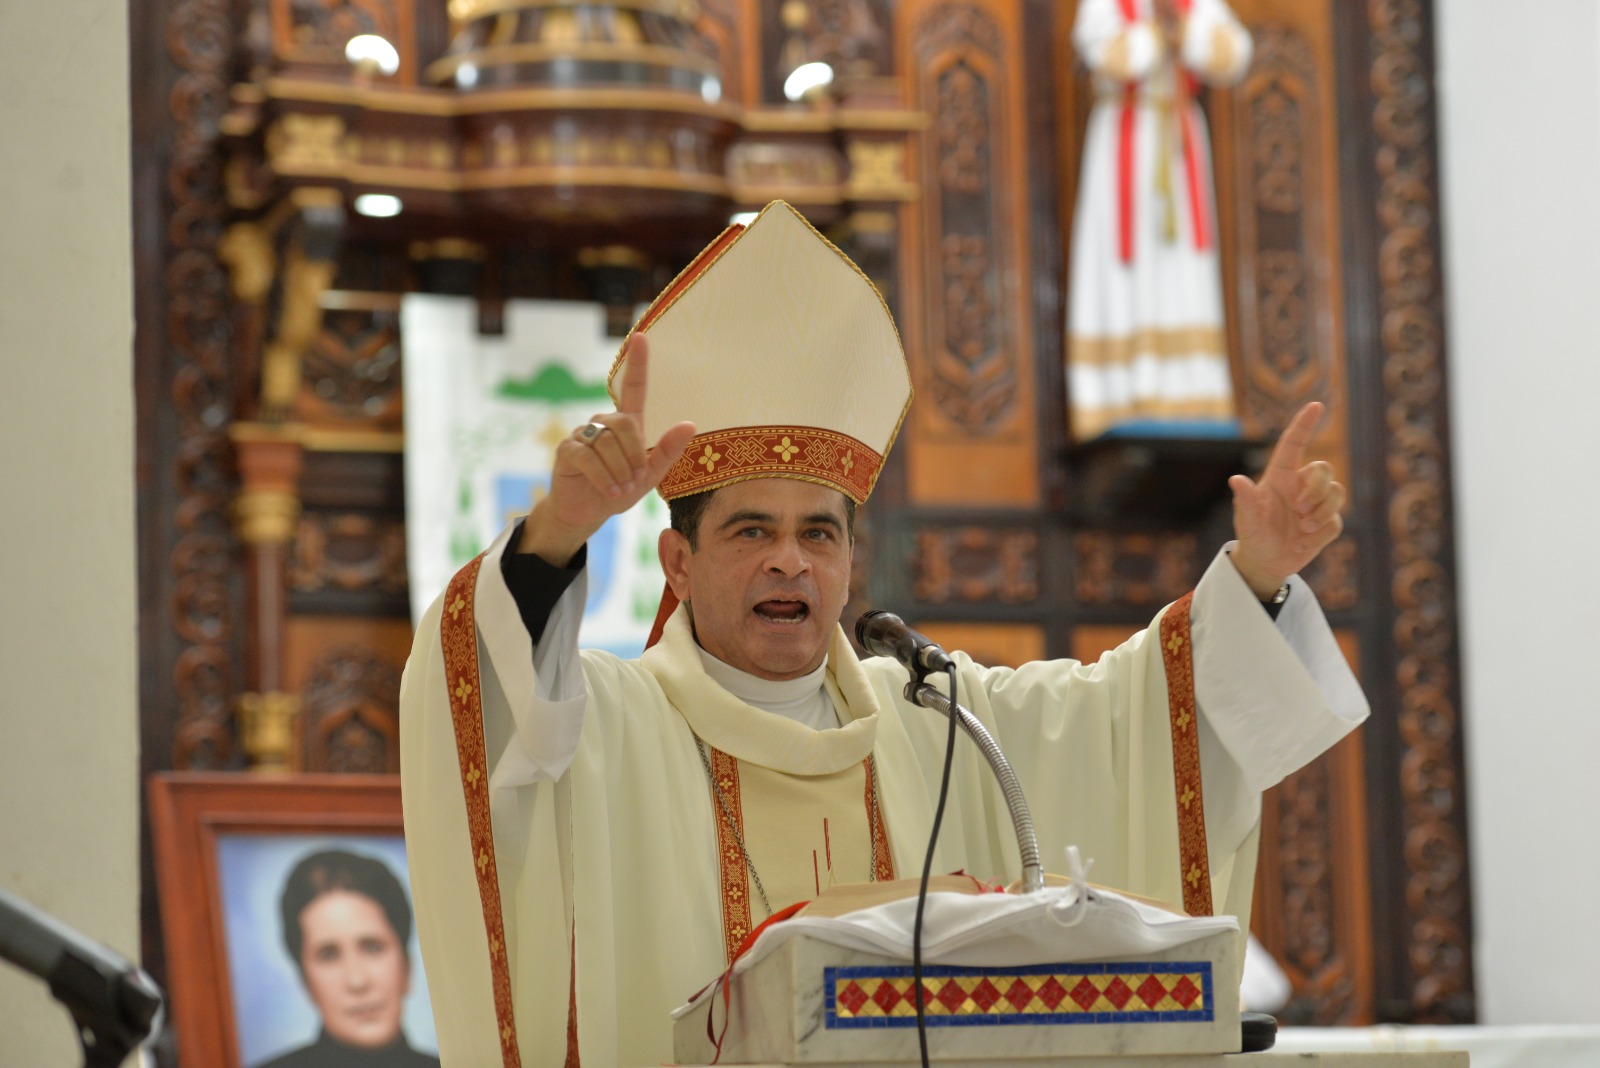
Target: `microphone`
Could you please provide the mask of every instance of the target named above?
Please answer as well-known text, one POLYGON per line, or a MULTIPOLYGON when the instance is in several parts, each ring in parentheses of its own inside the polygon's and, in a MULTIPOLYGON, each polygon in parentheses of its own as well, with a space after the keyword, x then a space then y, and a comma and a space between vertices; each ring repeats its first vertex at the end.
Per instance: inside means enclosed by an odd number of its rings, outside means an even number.
POLYGON ((953 666, 953 660, 940 646, 908 625, 898 616, 887 611, 873 610, 865 613, 858 619, 855 630, 857 640, 866 651, 873 655, 891 657, 897 660, 919 679, 929 672, 944 671, 953 666))
POLYGON ((67 1008, 81 1031, 94 1034, 93 1048, 85 1041, 87 1063, 116 1065, 152 1032, 162 1005, 162 994, 148 976, 134 964, 12 894, 0 889, 0 958, 47 982, 53 996, 67 1008))

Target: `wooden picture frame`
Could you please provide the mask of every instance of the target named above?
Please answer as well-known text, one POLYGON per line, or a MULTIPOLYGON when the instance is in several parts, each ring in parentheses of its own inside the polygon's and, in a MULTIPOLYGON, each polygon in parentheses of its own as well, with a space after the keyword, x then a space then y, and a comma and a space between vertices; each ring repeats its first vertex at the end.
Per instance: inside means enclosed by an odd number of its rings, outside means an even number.
MULTIPOLYGON (((406 872, 399 778, 392 775, 273 775, 173 772, 151 776, 148 792, 166 958, 169 1007, 182 1064, 250 1068, 286 1051, 282 1038, 293 1028, 307 1043, 317 1039, 319 1016, 302 984, 296 1002, 261 991, 283 992, 284 973, 301 982, 298 967, 289 957, 276 909, 285 875, 297 860, 322 849, 341 849, 383 861, 410 897, 406 872), (303 1028, 308 1012, 312 1024, 309 1034, 303 1028)), ((425 1052, 433 1049, 432 1018, 413 925, 406 949, 410 965, 403 1026, 408 1040, 425 1052)))

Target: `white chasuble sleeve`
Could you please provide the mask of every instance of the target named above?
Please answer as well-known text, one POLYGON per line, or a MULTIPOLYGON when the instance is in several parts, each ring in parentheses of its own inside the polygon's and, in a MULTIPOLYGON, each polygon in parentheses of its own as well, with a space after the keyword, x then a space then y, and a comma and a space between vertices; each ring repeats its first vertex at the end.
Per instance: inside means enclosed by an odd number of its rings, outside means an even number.
MULTIPOLYGON (((544 782, 534 788, 491 793, 494 918, 492 923, 477 875, 485 858, 473 846, 467 797, 460 760, 449 694, 460 682, 446 676, 439 624, 446 607, 440 599, 423 616, 401 686, 402 803, 417 937, 428 973, 440 1058, 445 1067, 503 1064, 504 1048, 495 987, 496 970, 508 973, 517 1047, 523 1065, 560 1064, 564 1057, 570 946, 571 877, 559 784, 544 782), (523 996, 536 989, 543 997, 523 996)), ((486 752, 503 743, 508 711, 504 693, 479 635, 479 680, 486 752)))
POLYGON ((505 1005, 497 1007, 495 974, 508 977, 516 1049, 523 1065, 560 1064, 565 1059, 571 950, 572 884, 568 784, 547 777, 505 786, 490 780, 486 792, 490 831, 486 848, 473 846, 473 806, 463 782, 510 763, 550 759, 524 736, 547 728, 541 717, 570 732, 569 761, 581 723, 584 701, 540 702, 538 695, 553 689, 533 677, 531 644, 498 568, 507 538, 503 535, 480 561, 471 604, 448 589, 421 619, 403 679, 401 694, 401 773, 407 850, 419 942, 429 974, 441 1060, 445 1066, 504 1064, 505 1005), (476 678, 448 674, 440 624, 453 611, 470 628, 475 614, 476 678), (476 691, 484 767, 463 749, 450 698, 465 685, 476 691), (491 870, 495 877, 481 884, 479 873, 491 870))
POLYGON ((472 864, 467 815, 438 629, 443 608, 441 597, 423 615, 401 683, 400 743, 404 824, 415 925, 428 976, 439 1051, 443 1064, 499 1064, 501 1059, 487 935, 472 864))
POLYGON ((587 594, 587 570, 582 570, 556 603, 537 647, 533 644, 500 568, 501 554, 512 551, 508 543, 515 527, 502 533, 486 553, 477 588, 477 619, 480 635, 502 685, 512 729, 492 766, 491 787, 496 791, 561 779, 577 750, 588 695, 578 651, 578 635, 587 594))
POLYGON ((1370 708, 1334 637, 1309 586, 1298 576, 1290 577, 1290 594, 1274 624, 1227 557, 1231 544, 1218 555, 1198 585, 1192 615, 1197 700, 1204 721, 1237 770, 1242 789, 1257 796, 1320 755, 1367 718, 1370 708))

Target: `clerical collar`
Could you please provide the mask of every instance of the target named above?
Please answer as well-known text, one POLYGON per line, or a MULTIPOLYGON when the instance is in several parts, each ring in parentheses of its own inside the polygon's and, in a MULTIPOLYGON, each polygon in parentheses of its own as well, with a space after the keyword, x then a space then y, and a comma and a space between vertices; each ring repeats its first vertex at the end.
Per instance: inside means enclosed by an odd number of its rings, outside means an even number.
POLYGON ((803 676, 788 680, 768 680, 734 667, 710 654, 696 643, 695 647, 700 657, 706 674, 735 697, 755 707, 792 718, 794 712, 817 700, 823 689, 827 665, 825 660, 813 671, 803 676))

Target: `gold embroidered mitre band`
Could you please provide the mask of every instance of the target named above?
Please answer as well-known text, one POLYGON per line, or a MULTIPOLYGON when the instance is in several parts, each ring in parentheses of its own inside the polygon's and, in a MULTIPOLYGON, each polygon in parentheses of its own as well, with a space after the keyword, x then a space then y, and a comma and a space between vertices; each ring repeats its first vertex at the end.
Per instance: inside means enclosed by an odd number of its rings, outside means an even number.
MULTIPOLYGON (((698 432, 658 487, 666 500, 753 478, 790 477, 834 486, 860 504, 869 496, 910 402, 912 389, 900 338, 884 300, 860 269, 786 203, 774 200, 748 226, 730 226, 659 296, 634 329, 648 333, 650 368, 643 434, 652 442, 679 420, 693 421, 698 432)), ((619 394, 627 344, 609 373, 612 395, 619 394)))

